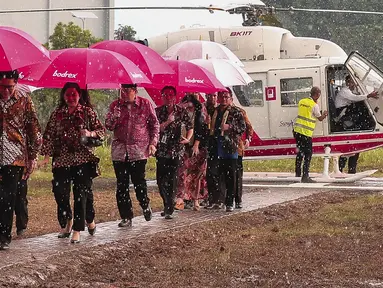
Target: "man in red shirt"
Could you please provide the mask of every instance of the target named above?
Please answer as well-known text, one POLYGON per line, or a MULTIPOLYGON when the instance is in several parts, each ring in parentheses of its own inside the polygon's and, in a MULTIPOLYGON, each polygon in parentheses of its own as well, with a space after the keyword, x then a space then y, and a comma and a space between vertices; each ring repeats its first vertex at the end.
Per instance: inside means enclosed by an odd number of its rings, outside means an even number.
POLYGON ((149 203, 149 199, 147 195, 147 186, 145 176, 145 169, 148 157, 155 154, 157 145, 160 126, 153 107, 149 100, 137 95, 137 86, 134 84, 123 84, 121 90, 121 94, 120 98, 111 103, 106 117, 105 126, 107 129, 114 132, 112 143, 112 156, 113 164, 117 180, 117 191, 116 195, 119 212, 122 219, 118 226, 121 227, 128 227, 132 225, 133 212, 131 199, 129 193, 129 176, 133 183, 137 198, 142 208, 145 219, 150 222, 152 216, 152 212, 149 203))

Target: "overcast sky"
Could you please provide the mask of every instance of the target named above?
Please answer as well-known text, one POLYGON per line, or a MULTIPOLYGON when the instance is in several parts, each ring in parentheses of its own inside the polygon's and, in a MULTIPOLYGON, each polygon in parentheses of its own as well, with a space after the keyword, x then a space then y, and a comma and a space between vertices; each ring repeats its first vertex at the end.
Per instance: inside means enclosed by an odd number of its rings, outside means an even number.
MULTIPOLYGON (((183 24, 187 28, 195 24, 199 24, 212 27, 216 27, 241 26, 242 20, 242 15, 231 15, 226 12, 216 11, 213 15, 206 11, 159 10, 115 10, 115 25, 117 28, 119 24, 132 26, 137 32, 137 36, 141 39, 152 37, 165 33, 179 30, 183 24)), ((164 1, 156 0, 141 0, 137 1, 115 0, 115 6, 200 6, 208 6, 213 3, 222 5, 226 3, 232 3, 236 0, 215 0, 211 1, 207 0, 168 0, 164 1)))

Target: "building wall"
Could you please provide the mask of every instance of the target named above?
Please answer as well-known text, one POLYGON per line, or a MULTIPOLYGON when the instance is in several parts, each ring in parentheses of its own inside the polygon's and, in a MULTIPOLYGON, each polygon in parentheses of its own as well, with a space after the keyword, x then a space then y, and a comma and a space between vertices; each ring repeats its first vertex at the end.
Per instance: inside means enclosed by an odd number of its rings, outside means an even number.
MULTIPOLYGON (((58 22, 68 23, 72 21, 77 25, 82 27, 82 19, 74 18, 70 12, 39 12, 37 13, 18 13, 0 14, 0 25, 5 26, 10 26, 18 28, 30 34, 36 39, 42 43, 46 43, 49 37, 53 32, 55 27, 58 22)), ((114 0, 28 0, 13 0, 11 1, 2 1, 1 10, 39 9, 57 8, 98 7, 114 7, 114 0)), ((106 39, 113 39, 114 29, 114 10, 101 10, 99 11, 90 11, 98 17, 98 19, 85 19, 85 28, 91 31, 94 36, 106 39)))

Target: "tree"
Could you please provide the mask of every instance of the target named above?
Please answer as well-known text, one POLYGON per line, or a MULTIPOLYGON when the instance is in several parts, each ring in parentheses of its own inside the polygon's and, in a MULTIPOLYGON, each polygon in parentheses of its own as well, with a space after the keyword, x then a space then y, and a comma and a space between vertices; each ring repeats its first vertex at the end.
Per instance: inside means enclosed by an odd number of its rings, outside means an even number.
POLYGON ((118 29, 114 31, 114 39, 119 40, 126 40, 133 41, 135 40, 135 36, 137 32, 130 26, 129 25, 125 25, 119 24, 118 27, 118 29))
MULTIPOLYGON (((383 59, 381 58, 383 25, 381 20, 381 16, 367 15, 358 15, 350 13, 339 14, 324 12, 326 13, 317 13, 299 12, 289 13, 277 12, 276 16, 286 29, 290 30, 295 36, 308 37, 314 37, 329 40, 338 44, 348 53, 352 51, 357 50, 373 62, 380 68, 383 68, 383 59)), ((315 1, 299 0, 268 0, 266 4, 277 7, 313 8, 350 10, 383 11, 383 1, 379 0, 362 1, 362 0, 349 1, 341 0, 319 0, 315 1)))
POLYGON ((87 30, 83 30, 80 26, 76 25, 72 22, 67 23, 69 24, 64 24, 60 21, 56 26, 53 34, 49 38, 49 42, 45 45, 50 49, 56 50, 60 49, 71 48, 84 48, 88 47, 93 44, 99 42, 103 40, 102 38, 97 38, 92 35, 91 31, 87 30))

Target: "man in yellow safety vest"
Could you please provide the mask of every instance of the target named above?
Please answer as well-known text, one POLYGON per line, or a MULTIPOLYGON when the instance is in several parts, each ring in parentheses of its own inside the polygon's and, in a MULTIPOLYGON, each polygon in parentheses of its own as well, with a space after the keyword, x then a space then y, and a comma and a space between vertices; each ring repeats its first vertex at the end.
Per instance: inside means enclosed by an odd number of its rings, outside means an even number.
POLYGON ((297 154, 296 158, 295 169, 296 177, 302 177, 301 180, 302 183, 311 183, 316 182, 309 177, 309 170, 312 154, 312 138, 313 134, 316 124, 316 120, 322 121, 327 117, 328 113, 327 111, 321 112, 317 102, 321 94, 321 90, 317 87, 313 87, 310 93, 312 97, 305 98, 300 100, 298 106, 298 115, 295 122, 294 126, 294 130, 293 134, 297 144, 297 154), (302 173, 302 161, 304 157, 303 174, 302 173))

